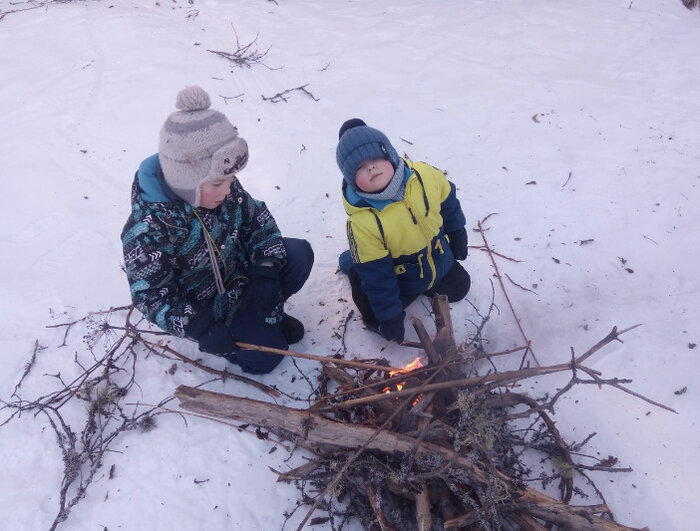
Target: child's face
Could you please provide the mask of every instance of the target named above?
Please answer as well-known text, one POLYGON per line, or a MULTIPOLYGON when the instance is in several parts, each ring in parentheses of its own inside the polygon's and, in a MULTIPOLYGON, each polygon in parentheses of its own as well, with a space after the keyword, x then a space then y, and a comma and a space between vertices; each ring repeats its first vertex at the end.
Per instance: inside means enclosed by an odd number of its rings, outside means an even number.
POLYGON ((207 209, 213 209, 220 205, 224 201, 225 197, 229 194, 233 176, 230 176, 222 178, 208 181, 201 185, 200 196, 200 207, 207 209))
POLYGON ((391 163, 387 159, 378 158, 364 161, 357 170, 355 176, 355 181, 356 185, 361 191, 369 193, 377 192, 383 190, 390 182, 394 174, 394 169, 391 163))

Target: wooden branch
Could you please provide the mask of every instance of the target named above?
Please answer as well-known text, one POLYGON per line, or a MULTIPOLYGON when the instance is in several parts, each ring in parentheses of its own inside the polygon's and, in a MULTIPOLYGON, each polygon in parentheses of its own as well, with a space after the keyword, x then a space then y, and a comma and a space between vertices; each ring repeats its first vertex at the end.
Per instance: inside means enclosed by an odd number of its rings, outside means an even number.
POLYGON ((435 348, 423 324, 420 320, 411 316, 410 320, 428 357, 429 361, 431 365, 437 365, 441 362, 441 357, 435 348))
MULTIPOLYGON (((356 460, 368 449, 370 444, 382 433, 388 433, 384 430, 393 420, 397 416, 402 413, 412 399, 410 396, 409 398, 401 402, 396 406, 395 410, 380 426, 375 429, 371 429, 371 433, 361 446, 360 445, 337 473, 331 482, 326 485, 323 491, 320 492, 316 500, 299 525, 296 531, 300 531, 304 526, 323 499, 345 474, 356 460)), ((436 377, 439 372, 445 366, 441 364, 439 370, 429 376, 419 388, 419 390, 436 377)))
POLYGON ((151 342, 141 338, 140 341, 145 345, 154 349, 159 349, 172 355, 187 363, 191 364, 201 370, 208 373, 217 375, 223 378, 230 378, 250 385, 274 397, 278 397, 282 395, 279 391, 250 378, 223 370, 217 370, 202 364, 180 353, 169 346, 151 342))
MULTIPOLYGON (((405 373, 401 373, 388 379, 375 381, 364 385, 356 387, 350 390, 339 392, 323 396, 312 408, 321 407, 321 403, 350 394, 354 394, 367 388, 383 387, 390 385, 396 381, 403 380, 410 376, 417 376, 424 373, 437 370, 436 366, 425 366, 405 373)), ((489 354, 478 355, 474 356, 474 361, 478 361, 484 359, 496 356, 506 355, 515 352, 526 349, 528 347, 518 347, 513 349, 489 354)), ((449 363, 448 368, 453 368, 461 364, 473 361, 471 360, 454 359, 449 363)), ((423 349, 422 344, 416 342, 417 348, 423 349)))
POLYGON ((499 373, 494 373, 482 376, 464 378, 429 384, 421 385, 420 388, 408 387, 374 396, 347 400, 330 406, 318 407, 316 411, 330 411, 338 408, 345 409, 364 404, 385 400, 390 400, 400 396, 444 389, 451 389, 456 387, 475 386, 490 383, 495 383, 499 385, 506 385, 518 380, 535 376, 540 376, 568 370, 571 366, 567 363, 546 367, 529 368, 499 373))
POLYGON ((366 493, 370 504, 374 512, 381 531, 400 531, 391 525, 389 521, 382 511, 379 505, 376 492, 370 482, 366 482, 366 493))
MULTIPOLYGON (((497 279, 515 322, 520 332, 522 337, 527 345, 531 344, 524 331, 509 296, 504 284, 503 279, 497 264, 494 258, 494 253, 487 240, 485 234, 486 230, 483 225, 486 221, 493 214, 493 212, 477 223, 478 227, 478 231, 481 235, 484 243, 483 248, 487 253, 490 259, 495 272, 494 274, 497 279)), ((529 351, 535 363, 539 366, 539 363, 531 347, 530 346, 529 351)))
MULTIPOLYGON (((532 377, 546 375, 572 369, 572 362, 543 367, 527 368, 499 373, 494 373, 483 376, 449 380, 443 382, 423 384, 420 392, 426 392, 457 387, 473 386, 490 383, 500 386, 507 385, 515 381, 532 377)), ((359 405, 384 400, 390 400, 402 395, 417 394, 417 388, 406 387, 402 389, 374 396, 348 400, 331 406, 321 406, 316 409, 320 411, 330 411, 336 408, 350 408, 359 405)), ((579 360, 585 359, 598 350, 604 345, 615 339, 618 339, 619 335, 637 327, 633 326, 617 333, 616 328, 604 339, 582 356, 576 359, 574 363, 578 364, 579 360)), ((658 407, 674 412, 677 411, 624 388, 620 386, 614 386, 658 407)))
POLYGON ((631 528, 601 517, 589 512, 585 507, 581 507, 562 505, 557 506, 549 504, 527 505, 522 505, 518 504, 518 509, 524 511, 534 517, 552 523, 565 529, 573 529, 577 531, 608 531, 619 530, 642 531, 649 531, 648 527, 641 528, 631 528))
POLYGON ((342 359, 286 350, 263 346, 242 342, 235 342, 235 345, 246 350, 255 350, 263 352, 273 353, 293 357, 314 360, 323 363, 331 363, 337 365, 363 369, 371 369, 386 372, 399 369, 393 367, 342 359))
POLYGON ((445 521, 443 525, 445 529, 456 528, 464 528, 478 522, 478 518, 474 511, 470 511, 470 512, 463 514, 458 515, 445 521))
MULTIPOLYGON (((380 393, 373 388, 366 387, 361 390, 359 390, 353 387, 355 383, 351 376, 341 369, 325 365, 324 367, 324 371, 327 376, 338 382, 345 391, 354 392, 362 396, 374 396, 380 393)), ((377 405, 382 412, 388 416, 394 412, 394 408, 389 404, 382 402, 377 403, 377 405)))
POLYGON ((302 480, 319 467, 319 463, 312 460, 300 466, 285 472, 282 472, 268 466, 268 468, 278 476, 277 482, 296 480, 302 480))
POLYGON ((311 406, 311 409, 316 409, 320 410, 324 407, 322 403, 350 394, 364 394, 363 392, 368 389, 374 389, 378 387, 383 388, 387 386, 391 386, 402 381, 404 381, 411 376, 431 371, 435 371, 437 367, 424 367, 403 373, 399 373, 386 379, 373 381, 362 386, 358 386, 350 389, 344 390, 324 396, 311 406))
MULTIPOLYGON (((413 438, 402 434, 360 425, 340 423, 320 416, 305 410, 300 410, 254 400, 179 385, 174 393, 183 409, 210 416, 225 418, 252 423, 268 429, 283 429, 297 436, 299 445, 307 447, 325 446, 350 449, 361 448, 374 449, 389 453, 437 454, 464 471, 476 482, 487 485, 490 475, 477 464, 447 448, 428 442, 420 442, 413 438)), ((633 529, 594 515, 577 513, 575 508, 570 507, 546 495, 528 487, 513 492, 519 508, 533 516, 553 523, 582 531, 630 531, 633 529)), ((491 473, 502 481, 512 484, 510 477, 497 471, 491 473)))
POLYGON ((307 84, 297 87, 290 89, 285 90, 273 96, 268 97, 261 95, 263 101, 271 101, 272 103, 276 103, 282 101, 286 102, 288 99, 286 95, 294 91, 300 91, 312 98, 315 101, 319 101, 319 98, 315 97, 310 91, 306 89, 308 82, 307 84))
POLYGON ((446 295, 435 295, 431 300, 431 302, 435 316, 436 332, 436 336, 433 342, 437 350, 444 353, 453 348, 456 348, 456 343, 448 299, 446 295))
POLYGON ((418 531, 432 531, 432 524, 431 503, 430 503, 428 486, 426 482, 421 482, 420 485, 421 491, 414 496, 416 507, 416 522, 418 531))
POLYGON ((530 515, 523 513, 513 513, 508 515, 508 518, 513 521, 517 524, 520 531, 549 531, 550 528, 542 524, 530 515))
MULTIPOLYGON (((627 388, 621 384, 621 380, 617 379, 600 379, 592 370, 582 366, 578 367, 593 378, 595 383, 597 383, 599 387, 603 385, 608 385, 642 400, 650 404, 655 406, 677 414, 677 411, 670 407, 655 401, 627 388)), ((582 384, 593 383, 578 379, 575 381, 582 384)), ((627 380, 624 383, 631 381, 627 380)))
POLYGON ((567 504, 570 502, 573 492, 573 475, 574 465, 567 445, 563 440, 555 424, 543 409, 537 401, 526 395, 514 393, 509 394, 518 401, 527 405, 538 414, 545 424, 553 438, 562 459, 566 464, 569 470, 561 470, 561 477, 564 487, 562 490, 562 501, 567 504))
POLYGON ((451 331, 453 329, 451 315, 449 307, 449 302, 447 296, 438 294, 433 296, 431 299, 431 303, 435 316, 436 331, 438 331, 444 327, 448 327, 451 331))
POLYGON ((616 325, 608 335, 597 343, 582 355, 576 358, 576 363, 579 364, 586 360, 586 359, 606 345, 615 340, 619 340, 619 336, 629 331, 641 326, 641 324, 637 324, 629 327, 623 330, 618 332, 616 325))

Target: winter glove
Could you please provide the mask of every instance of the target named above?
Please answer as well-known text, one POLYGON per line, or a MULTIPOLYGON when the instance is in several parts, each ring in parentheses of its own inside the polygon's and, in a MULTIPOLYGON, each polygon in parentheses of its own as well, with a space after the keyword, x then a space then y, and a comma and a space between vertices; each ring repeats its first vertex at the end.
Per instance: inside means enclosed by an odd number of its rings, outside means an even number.
POLYGON ((230 328, 223 323, 215 320, 212 309, 205 309, 200 311, 192 318, 185 328, 185 332, 187 336, 198 341, 200 351, 220 355, 235 353, 238 349, 235 345, 235 339, 232 335, 230 328))
POLYGON ((379 325, 379 332, 386 340, 395 340, 398 345, 403 341, 405 332, 404 327, 404 321, 405 313, 403 312, 395 318, 380 322, 379 325))
POLYGON ((447 234, 449 240, 449 244, 455 259, 458 260, 462 260, 466 259, 468 251, 468 237, 465 227, 462 228, 447 234))
POLYGON ((265 265, 256 264, 250 268, 248 273, 250 278, 250 283, 248 287, 254 305, 258 315, 266 324, 280 324, 283 314, 282 299, 282 285, 279 276, 279 265, 263 266, 265 265))
POLYGON ((199 337, 198 341, 200 351, 218 355, 232 354, 238 350, 235 344, 236 339, 232 336, 230 328, 223 323, 219 322, 215 322, 199 337))

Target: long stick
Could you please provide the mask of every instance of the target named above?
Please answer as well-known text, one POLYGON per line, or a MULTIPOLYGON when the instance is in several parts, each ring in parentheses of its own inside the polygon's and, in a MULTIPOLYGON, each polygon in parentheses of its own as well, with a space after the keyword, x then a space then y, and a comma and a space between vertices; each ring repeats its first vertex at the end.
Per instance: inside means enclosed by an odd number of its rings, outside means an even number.
MULTIPOLYGON (((347 409, 358 405, 396 398, 401 395, 474 385, 479 385, 487 383, 495 383, 503 385, 523 379, 555 373, 571 369, 571 364, 567 363, 545 367, 531 368, 499 373, 494 373, 480 377, 475 377, 445 381, 440 383, 428 384, 419 388, 409 388, 405 387, 400 390, 393 391, 376 395, 347 400, 330 406, 313 407, 314 411, 323 412, 332 411, 336 409, 347 409)), ((678 413, 673 409, 617 384, 612 384, 602 381, 622 391, 632 395, 650 404, 674 413, 678 413)))
POLYGON ((229 378, 251 385, 268 394, 274 397, 278 397, 282 394, 275 389, 250 378, 223 370, 217 370, 202 364, 185 356, 169 346, 150 342, 142 338, 139 340, 145 345, 151 348, 160 349, 175 356, 185 362, 193 365, 203 371, 220 376, 224 378, 229 378))
POLYGON ((335 358, 280 349, 241 342, 237 342, 234 344, 240 348, 251 350, 256 350, 260 351, 313 360, 323 363, 330 363, 364 369, 372 369, 386 372, 399 369, 392 367, 335 358))
MULTIPOLYGON (((507 303, 522 337, 527 345, 531 344, 524 331, 506 290, 502 278, 501 274, 493 255, 493 251, 490 247, 485 235, 486 229, 483 228, 483 224, 492 214, 490 214, 478 222, 478 231, 481 235, 484 243, 484 248, 488 254, 495 271, 495 275, 498 280, 507 303)), ((540 365, 531 347, 530 346, 529 351, 537 365, 540 365)))
MULTIPOLYGON (((434 366, 424 366, 408 372, 401 372, 387 379, 374 381, 365 385, 323 396, 318 402, 312 405, 310 409, 315 409, 320 408, 322 403, 336 398, 351 394, 356 394, 363 390, 380 386, 385 387, 392 384, 395 381, 404 380, 408 377, 417 376, 424 373, 433 371, 438 368, 434 366)), ((519 347, 509 350, 487 354, 475 355, 473 359, 453 359, 448 366, 453 367, 465 363, 469 363, 492 357, 510 354, 528 348, 526 347, 519 347)))
MULTIPOLYGON (((438 390, 458 386, 466 386, 497 382, 503 384, 525 378, 559 372, 570 369, 573 365, 569 362, 546 367, 528 368, 500 373, 495 373, 479 377, 474 377, 452 380, 428 385, 421 389, 427 391, 438 390)), ((391 399, 403 394, 415 393, 415 389, 405 387, 401 390, 393 391, 379 395, 348 400, 331 406, 314 408, 318 411, 330 411, 336 408, 349 408, 359 404, 391 399)), ((574 360, 577 366, 603 347, 614 340, 619 340, 619 336, 639 326, 635 325, 619 331, 614 327, 608 335, 597 343, 582 355, 574 360)), ((665 409, 671 409, 665 406, 654 402, 642 396, 637 397, 665 409)), ((416 370, 421 371, 426 368, 416 370)))
POLYGON ((314 408, 318 412, 332 411, 336 409, 346 409, 362 404, 391 399, 404 395, 472 385, 478 385, 497 382, 503 384, 521 379, 555 373, 570 369, 571 365, 568 363, 545 367, 530 368, 500 373, 494 373, 483 376, 465 378, 424 385, 416 388, 412 387, 371 396, 352 399, 329 406, 314 408))
POLYGON ((607 336, 601 340, 582 355, 576 358, 576 363, 579 364, 606 345, 614 340, 619 340, 619 336, 629 331, 641 326, 641 324, 636 324, 620 331, 618 331, 616 325, 607 336))

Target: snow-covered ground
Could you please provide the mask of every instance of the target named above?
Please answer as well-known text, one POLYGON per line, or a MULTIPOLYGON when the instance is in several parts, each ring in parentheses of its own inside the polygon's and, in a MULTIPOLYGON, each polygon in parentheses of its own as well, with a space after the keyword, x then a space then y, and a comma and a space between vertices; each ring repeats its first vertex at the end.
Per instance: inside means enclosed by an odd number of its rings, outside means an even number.
MULTIPOLYGON (((21 389, 23 399, 35 398, 56 387, 55 373, 73 374, 75 357, 85 355, 79 327, 74 327, 63 347, 63 329, 45 328, 131 301, 122 268, 120 232, 128 213, 130 185, 139 161, 157 150, 157 134, 181 87, 202 85, 250 143, 251 160, 239 179, 253 196, 266 201, 285 235, 308 238, 317 259, 308 285, 292 299, 289 310, 306 323, 307 335, 295 350, 330 356, 343 347, 334 334, 352 307, 347 279, 336 273, 337 256, 346 246, 335 150, 338 126, 347 118, 359 117, 386 133, 399 151, 444 169, 457 185, 470 230, 485 218, 489 245, 506 257, 498 262, 517 316, 540 364, 560 363, 592 346, 613 328, 641 324, 587 362, 606 377, 631 378, 630 388, 677 411, 675 415, 614 389, 579 388, 560 403, 555 420, 567 440, 579 441, 596 431, 588 452, 615 455, 634 472, 596 477, 619 523, 658 530, 694 530, 700 520, 694 485, 700 476, 699 307, 700 101, 700 10, 688 11, 679 0, 592 0, 568 4, 552 0, 383 0, 246 0, 76 1, 17 11, 40 4, 0 0, 0 169, 4 195, 0 272, 0 399, 9 400, 37 341, 45 347, 21 389), (265 55, 251 67, 237 67, 211 51, 235 52, 236 39, 265 55), (298 86, 280 103, 266 100, 298 86)), ((118 438, 90 489, 60 529, 279 530, 298 495, 294 486, 278 483, 268 466, 281 470, 299 460, 250 434, 206 420, 163 414, 149 433, 130 432, 118 438)), ((64 463, 46 417, 25 415, 0 428, 0 511, 3 529, 48 529, 55 518, 64 463)), ((494 271, 479 233, 469 232, 473 248, 466 264, 474 282, 468 301, 452 305, 459 340, 468 336, 490 303, 494 271)), ((170 395, 178 384, 199 385, 210 376, 186 365, 169 375, 170 360, 150 355, 138 360, 139 400, 154 404, 170 395)), ((496 289, 497 308, 484 332, 493 352, 524 343, 501 291, 496 289)), ((345 334, 347 356, 374 357, 384 340, 365 331, 355 318, 345 334)), ((309 389, 289 359, 274 373, 259 379, 292 395, 306 396, 309 389)), ((263 399, 270 398, 246 385, 229 381, 209 384, 209 389, 263 399)), ((394 346, 383 353, 400 365, 415 352, 394 346)), ((297 366, 313 379, 319 364, 299 360, 297 366)), ((542 378, 532 383, 534 395, 559 381, 542 378)), ((197 357, 196 344, 173 343, 186 354, 197 357)), ((413 316, 428 317, 420 300, 408 309, 413 316)), ((222 360, 204 355, 202 361, 221 369, 222 360)), ((295 529, 305 510, 286 525, 295 529)))

